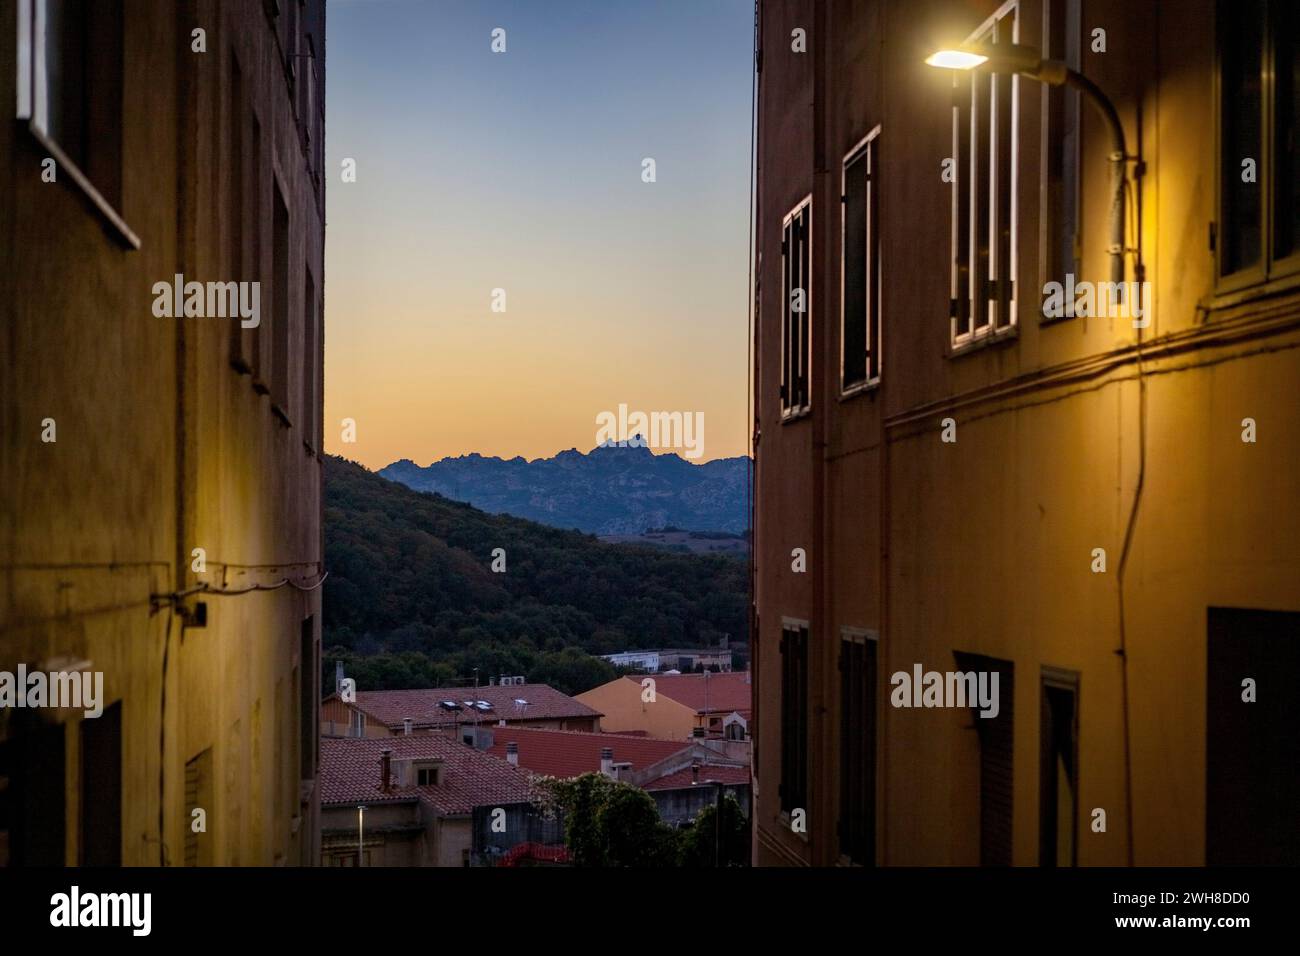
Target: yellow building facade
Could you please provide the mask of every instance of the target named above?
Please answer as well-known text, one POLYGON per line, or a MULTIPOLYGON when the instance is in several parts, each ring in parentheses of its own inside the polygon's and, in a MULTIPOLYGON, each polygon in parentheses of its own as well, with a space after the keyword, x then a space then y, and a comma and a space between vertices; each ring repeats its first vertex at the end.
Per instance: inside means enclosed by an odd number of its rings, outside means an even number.
POLYGON ((256 0, 111 0, 76 6, 5 0, 0 3, 0 100, 19 114, 1 126, 0 293, 0 671, 37 670, 102 676, 102 714, 87 717, 83 708, 0 708, 0 859, 11 865, 314 865, 319 855, 317 772, 321 579, 321 383, 324 214, 324 2, 266 4, 256 0), (175 311, 171 286, 199 282, 203 292, 175 311))
POLYGON ((1300 850, 1298 751, 1285 706, 1300 673, 1300 402, 1300 260, 1294 256, 1296 111, 1285 91, 1296 75, 1286 5, 1052 0, 868 3, 765 0, 761 2, 756 253, 756 861, 784 865, 1190 865, 1295 861, 1300 850), (1050 285, 1112 280, 1111 137, 1088 98, 1029 78, 955 73, 924 65, 930 51, 962 43, 1033 46, 1081 71, 1114 102, 1127 139, 1123 280, 1148 283, 1145 315, 1083 307, 1055 315, 1050 285), (998 675, 1001 707, 987 719, 971 706, 895 706, 895 693, 919 666, 923 672, 998 675))

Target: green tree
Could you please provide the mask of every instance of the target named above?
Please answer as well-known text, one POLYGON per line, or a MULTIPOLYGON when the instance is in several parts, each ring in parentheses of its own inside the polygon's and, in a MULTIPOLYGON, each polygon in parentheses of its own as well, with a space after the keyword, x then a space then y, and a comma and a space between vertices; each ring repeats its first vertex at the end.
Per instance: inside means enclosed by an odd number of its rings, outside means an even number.
POLYGON ((566 845, 573 865, 583 867, 642 867, 674 865, 678 853, 675 831, 661 822, 653 798, 643 790, 626 783, 612 780, 599 773, 590 772, 571 779, 544 778, 536 782, 542 808, 564 815, 566 845))
POLYGON ((750 826, 737 800, 729 793, 721 798, 721 833, 718 828, 719 812, 717 806, 710 804, 702 809, 691 826, 680 833, 680 865, 688 867, 737 866, 750 866, 750 826))

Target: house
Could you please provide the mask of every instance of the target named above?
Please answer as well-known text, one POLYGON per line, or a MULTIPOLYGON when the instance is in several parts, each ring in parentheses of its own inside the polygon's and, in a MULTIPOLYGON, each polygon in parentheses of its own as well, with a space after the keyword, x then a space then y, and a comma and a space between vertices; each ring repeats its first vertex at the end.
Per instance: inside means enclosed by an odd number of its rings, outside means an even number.
POLYGON ((0 277, 0 409, 0 673, 25 668, 102 682, 102 709, 0 709, 0 865, 311 865, 318 857, 317 729, 323 562, 321 525, 325 27, 325 0, 273 4, 255 0, 102 0, 77 4, 14 0, 0 10, 0 165, 0 277), (174 285, 185 293, 178 315, 174 285))
POLYGON ((484 808, 518 815, 532 798, 529 774, 446 735, 426 733, 384 738, 324 738, 321 743, 322 866, 470 866, 475 811, 484 808))
POLYGON ((534 774, 565 779, 595 772, 645 789, 655 800, 663 820, 675 826, 691 822, 702 807, 716 801, 719 788, 736 798, 745 812, 749 812, 750 777, 748 743, 698 737, 687 740, 669 740, 617 734, 554 731, 515 726, 490 728, 486 751, 534 774))
POLYGON ((752 633, 755 863, 778 865, 1151 865, 1280 864, 1300 859, 1300 742, 1288 706, 1300 674, 1300 402, 1300 242, 1293 2, 1039 0, 760 0, 754 258, 755 614, 752 633), (997 708, 900 693, 922 671, 959 690, 997 679, 997 708))
POLYGON ((387 736, 438 731, 464 726, 472 737, 472 727, 505 723, 565 730, 596 730, 602 714, 587 705, 544 684, 517 683, 503 686, 453 687, 379 691, 356 691, 354 701, 345 702, 337 692, 326 698, 321 707, 322 734, 329 736, 387 736))
POLYGON ((685 741, 700 727, 709 735, 726 736, 730 739, 744 740, 748 735, 752 688, 749 671, 740 672, 689 674, 660 674, 648 677, 630 675, 618 678, 577 696, 577 700, 601 711, 600 730, 607 732, 641 730, 660 738, 685 741))

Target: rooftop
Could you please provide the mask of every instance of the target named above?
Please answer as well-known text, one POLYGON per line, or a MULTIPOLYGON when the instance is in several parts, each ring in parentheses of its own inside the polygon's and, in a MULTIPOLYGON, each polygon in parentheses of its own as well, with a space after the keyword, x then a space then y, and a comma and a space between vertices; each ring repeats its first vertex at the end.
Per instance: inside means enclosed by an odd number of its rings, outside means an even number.
POLYGON ((400 728, 405 718, 412 718, 416 727, 475 722, 495 723, 501 720, 535 720, 569 718, 599 718, 601 713, 544 683, 471 687, 453 687, 376 691, 357 691, 355 706, 373 719, 391 728, 400 728))
POLYGON ((608 747, 612 750, 614 763, 630 763, 635 771, 671 756, 691 746, 689 742, 617 734, 535 729, 514 725, 493 730, 493 745, 488 752, 504 759, 508 742, 518 744, 519 766, 537 774, 566 778, 575 777, 588 772, 598 772, 601 768, 601 750, 608 747))
POLYGON ((349 805, 420 800, 442 815, 469 814, 475 806, 496 805, 525 802, 531 797, 529 775, 502 760, 471 748, 451 738, 436 734, 375 738, 321 738, 320 782, 322 806, 349 805), (441 758, 442 770, 438 786, 393 787, 386 792, 381 788, 381 751, 391 749, 393 761, 411 758, 441 758))
MULTIPOLYGON (((700 713, 728 713, 735 711, 747 716, 752 707, 752 685, 746 682, 747 672, 668 675, 653 675, 656 695, 666 697, 700 713)), ((621 679, 632 681, 639 688, 644 675, 628 675, 621 679)))
MULTIPOLYGON (((750 781, 750 767, 703 764, 699 768, 698 786, 709 785, 716 782, 726 785, 748 785, 750 781)), ((692 769, 686 768, 663 776, 644 784, 644 789, 652 791, 656 790, 681 789, 695 786, 692 769)))

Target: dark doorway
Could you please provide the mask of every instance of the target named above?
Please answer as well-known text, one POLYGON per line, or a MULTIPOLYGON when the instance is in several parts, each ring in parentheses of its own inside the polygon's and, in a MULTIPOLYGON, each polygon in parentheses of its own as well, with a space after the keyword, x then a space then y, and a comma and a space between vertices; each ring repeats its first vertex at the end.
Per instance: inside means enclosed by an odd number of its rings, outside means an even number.
POLYGON ((45 723, 30 710, 15 710, 10 713, 7 738, 0 742, 0 863, 10 866, 65 866, 65 729, 63 724, 45 723))
POLYGON ((1077 866, 1078 788, 1078 674, 1044 667, 1040 701, 1039 862, 1041 866, 1077 866))
POLYGON ((1300 699, 1295 690, 1300 671, 1300 613, 1217 608, 1208 609, 1206 819, 1206 865, 1294 865, 1300 855, 1300 699), (1246 679, 1254 681, 1254 703, 1244 700, 1246 679))
POLYGON ((83 866, 119 866, 121 862, 121 727, 122 705, 120 701, 104 710, 99 718, 84 718, 80 723, 81 737, 81 861, 83 866))

